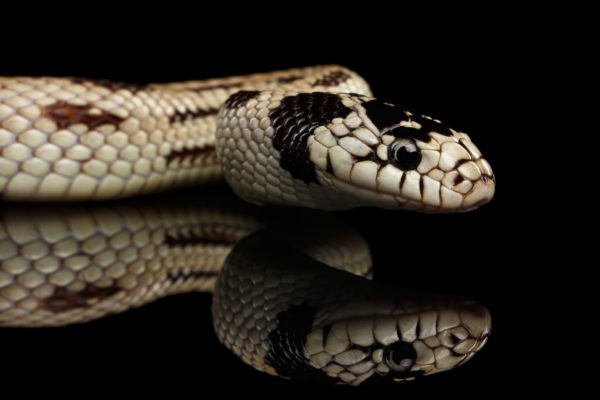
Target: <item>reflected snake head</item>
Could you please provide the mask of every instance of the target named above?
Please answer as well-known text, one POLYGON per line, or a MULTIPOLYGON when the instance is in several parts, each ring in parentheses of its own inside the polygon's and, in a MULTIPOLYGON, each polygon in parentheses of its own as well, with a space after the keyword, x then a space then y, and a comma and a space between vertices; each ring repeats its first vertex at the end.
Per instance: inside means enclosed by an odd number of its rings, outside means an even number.
POLYGON ((370 271, 370 262, 360 262, 362 256, 354 257, 346 251, 335 250, 324 237, 334 238, 354 249, 360 249, 360 243, 351 240, 327 221, 323 220, 318 234, 301 231, 292 233, 285 229, 259 232, 242 239, 229 254, 215 287, 213 302, 213 317, 220 340, 246 362, 265 372, 313 384, 342 383, 356 385, 385 382, 403 381, 451 369, 467 361, 486 342, 491 326, 491 315, 484 306, 470 299, 409 289, 372 281, 337 268, 350 264, 364 265, 354 272, 364 274, 370 271), (313 239, 319 246, 308 246, 298 238, 313 239))
POLYGON ((485 307, 472 301, 458 302, 421 305, 416 310, 414 304, 406 303, 398 308, 391 309, 391 304, 384 305, 380 303, 353 305, 345 309, 339 309, 331 315, 336 321, 313 330, 305 339, 305 355, 313 367, 340 381, 354 385, 405 381, 455 368, 470 359, 486 343, 491 327, 491 316, 485 307))

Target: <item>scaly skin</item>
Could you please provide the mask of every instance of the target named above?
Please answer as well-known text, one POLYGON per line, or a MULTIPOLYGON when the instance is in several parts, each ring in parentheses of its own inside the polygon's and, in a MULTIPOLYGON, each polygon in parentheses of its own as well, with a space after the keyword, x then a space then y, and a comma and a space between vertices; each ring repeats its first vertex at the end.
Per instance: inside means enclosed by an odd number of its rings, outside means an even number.
MULTIPOLYGON (((69 78, 0 78, 0 195, 4 201, 68 201, 121 198, 226 178, 236 195, 252 203, 299 206, 329 210, 366 206, 434 212, 469 211, 491 200, 496 182, 490 166, 467 135, 426 117, 373 98, 366 82, 359 75, 340 66, 322 66, 223 79, 143 86, 69 78)), ((143 304, 165 295, 192 290, 214 291, 213 317, 218 338, 245 362, 267 373, 309 381, 360 384, 380 376, 400 381, 449 369, 466 362, 487 340, 491 319, 485 307, 470 300, 413 293, 370 282, 332 267, 368 277, 372 271, 368 247, 359 235, 326 216, 303 219, 304 214, 286 215, 279 220, 305 226, 258 233, 236 242, 265 225, 251 215, 200 206, 163 208, 113 205, 109 207, 25 209, 3 207, 0 222, 0 326, 52 326, 83 322, 143 304)))
POLYGON ((367 83, 355 73, 339 66, 320 66, 224 79, 144 86, 69 78, 0 78, 0 192, 4 200, 53 201, 119 198, 221 179, 222 173, 238 195, 252 203, 295 205, 325 209, 344 209, 361 206, 410 209, 428 212, 468 211, 489 201, 494 193, 495 179, 489 165, 466 134, 444 126, 437 121, 372 98, 367 83))

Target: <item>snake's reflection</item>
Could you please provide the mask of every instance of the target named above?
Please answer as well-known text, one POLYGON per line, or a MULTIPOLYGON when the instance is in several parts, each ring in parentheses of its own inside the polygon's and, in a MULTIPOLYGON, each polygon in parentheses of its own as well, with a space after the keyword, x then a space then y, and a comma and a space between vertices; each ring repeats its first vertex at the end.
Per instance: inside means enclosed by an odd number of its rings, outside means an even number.
POLYGON ((3 205, 0 214, 0 326, 55 326, 88 321, 146 303, 165 295, 196 290, 213 292, 213 322, 218 339, 245 362, 257 369, 279 376, 320 383, 324 382, 353 384, 412 379, 416 376, 448 370, 465 362, 486 342, 490 328, 490 316, 485 307, 472 300, 418 292, 377 283, 363 277, 371 275, 371 259, 366 242, 357 232, 330 214, 311 211, 268 210, 253 207, 232 198, 202 194, 201 198, 187 200, 163 198, 98 204, 26 205, 3 205))

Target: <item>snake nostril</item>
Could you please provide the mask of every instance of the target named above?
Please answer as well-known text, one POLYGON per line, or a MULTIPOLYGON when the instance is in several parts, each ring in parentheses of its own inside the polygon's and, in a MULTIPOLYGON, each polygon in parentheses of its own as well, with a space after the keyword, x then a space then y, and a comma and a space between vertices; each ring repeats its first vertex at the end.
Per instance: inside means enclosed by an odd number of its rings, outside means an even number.
POLYGON ((461 339, 454 334, 452 332, 449 336, 449 338, 452 344, 455 345, 459 343, 461 339))
POLYGON ((460 174, 456 176, 453 183, 454 186, 458 185, 464 181, 464 177, 460 174))

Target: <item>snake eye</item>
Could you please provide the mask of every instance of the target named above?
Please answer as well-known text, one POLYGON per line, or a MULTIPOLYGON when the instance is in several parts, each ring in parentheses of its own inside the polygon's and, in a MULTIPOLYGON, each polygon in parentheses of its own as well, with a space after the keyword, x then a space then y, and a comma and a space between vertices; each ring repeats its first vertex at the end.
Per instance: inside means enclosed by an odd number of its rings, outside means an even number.
POLYGON ((411 344, 405 342, 399 341, 385 348, 383 358, 388 367, 392 370, 402 372, 407 371, 411 368, 415 361, 417 356, 415 349, 411 344))
POLYGON ((389 147, 389 153, 388 158, 392 163, 395 166, 405 171, 412 170, 418 166, 422 158, 420 150, 413 139, 407 138, 401 138, 393 142, 389 147))

